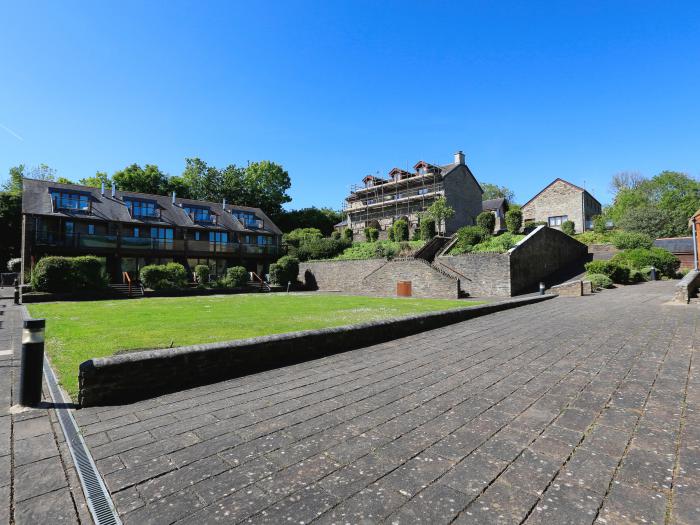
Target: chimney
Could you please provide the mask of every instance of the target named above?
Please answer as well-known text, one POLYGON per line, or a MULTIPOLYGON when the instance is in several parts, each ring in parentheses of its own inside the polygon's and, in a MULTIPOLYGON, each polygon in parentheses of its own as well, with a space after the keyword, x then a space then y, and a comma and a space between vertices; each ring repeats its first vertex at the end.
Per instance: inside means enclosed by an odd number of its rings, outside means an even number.
POLYGON ((111 192, 112 198, 115 198, 116 196, 116 185, 113 181, 111 188, 111 192))
POLYGON ((173 205, 177 204, 176 203, 176 194, 173 190, 171 200, 173 205))
POLYGON ((227 205, 226 198, 223 198, 222 202, 222 206, 224 209, 225 211, 226 207, 226 203, 227 205))
POLYGON ((104 196, 105 194, 105 184, 103 181, 101 184, 101 195, 104 196))
POLYGON ((457 164, 464 165, 465 163, 465 157, 464 153, 460 150, 461 151, 457 151, 454 155, 454 163, 457 164))

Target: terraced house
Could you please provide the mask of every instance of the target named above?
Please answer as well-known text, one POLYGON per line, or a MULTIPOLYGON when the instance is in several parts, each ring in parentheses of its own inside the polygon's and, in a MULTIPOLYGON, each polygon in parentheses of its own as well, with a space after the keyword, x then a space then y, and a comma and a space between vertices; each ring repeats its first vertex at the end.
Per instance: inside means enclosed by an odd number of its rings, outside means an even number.
POLYGON ((459 151, 454 154, 454 163, 440 166, 421 161, 415 164, 412 171, 393 168, 386 178, 370 175, 364 177, 362 186, 352 186, 350 195, 345 199, 344 210, 347 219, 335 227, 350 227, 358 239, 366 227, 377 227, 380 231, 380 238, 386 238, 386 231, 396 220, 405 219, 409 224, 409 228, 412 233, 419 225, 421 215, 437 198, 444 197, 449 205, 455 210, 455 215, 445 223, 445 232, 451 234, 463 226, 475 224, 475 219, 482 210, 482 189, 467 165, 463 152, 459 151))
POLYGON ((40 258, 47 255, 94 255, 102 258, 113 282, 121 282, 125 272, 134 277, 144 265, 180 262, 190 271, 198 264, 208 264, 213 276, 224 276, 227 267, 241 265, 261 275, 267 272, 270 263, 278 258, 282 233, 262 210, 223 202, 218 203, 177 198, 175 194, 167 196, 121 191, 112 186, 111 190, 31 179, 23 179, 23 194, 22 253, 25 272, 31 269, 40 258))

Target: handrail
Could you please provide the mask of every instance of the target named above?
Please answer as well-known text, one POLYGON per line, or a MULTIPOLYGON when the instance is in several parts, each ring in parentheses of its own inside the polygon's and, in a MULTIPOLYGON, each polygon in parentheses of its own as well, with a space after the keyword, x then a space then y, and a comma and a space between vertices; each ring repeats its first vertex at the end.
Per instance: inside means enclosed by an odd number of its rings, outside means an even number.
POLYGON ((261 289, 265 288, 269 290, 270 290, 268 283, 255 272, 251 271, 250 274, 260 282, 260 285, 261 289))
POLYGON ((130 298, 132 295, 132 281, 130 277, 128 272, 124 271, 123 274, 123 279, 124 281, 125 279, 128 284, 128 294, 130 298))

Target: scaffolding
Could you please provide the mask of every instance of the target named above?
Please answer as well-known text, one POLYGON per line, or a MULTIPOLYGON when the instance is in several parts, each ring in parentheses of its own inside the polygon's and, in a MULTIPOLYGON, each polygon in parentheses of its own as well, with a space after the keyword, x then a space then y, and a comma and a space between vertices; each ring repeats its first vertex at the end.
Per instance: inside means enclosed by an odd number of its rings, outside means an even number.
POLYGON ((395 220, 404 216, 409 218, 413 217, 412 225, 417 226, 418 215, 429 207, 436 198, 444 195, 444 186, 440 168, 431 165, 427 173, 419 173, 413 174, 400 170, 398 179, 376 183, 383 180, 375 177, 375 182, 368 186, 352 185, 349 197, 344 201, 343 210, 347 215, 351 224, 357 228, 363 228, 368 226, 370 221, 395 220))

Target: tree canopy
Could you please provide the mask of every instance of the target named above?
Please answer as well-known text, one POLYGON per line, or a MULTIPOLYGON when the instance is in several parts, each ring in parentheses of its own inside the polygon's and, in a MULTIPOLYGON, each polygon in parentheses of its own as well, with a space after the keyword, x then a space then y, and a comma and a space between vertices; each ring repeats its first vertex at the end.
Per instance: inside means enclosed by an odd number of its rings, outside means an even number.
POLYGON ((504 198, 510 202, 514 200, 515 195, 513 191, 505 186, 499 186, 495 184, 487 183, 479 183, 484 191, 482 198, 483 200, 487 200, 500 198, 504 198))
POLYGON ((341 212, 327 208, 322 208, 311 207, 295 210, 283 211, 274 217, 275 222, 282 231, 287 232, 300 228, 316 228, 320 230, 324 236, 328 236, 332 233, 334 225, 342 221, 344 216, 341 212))

